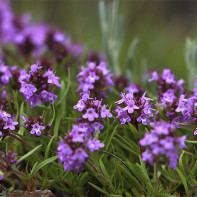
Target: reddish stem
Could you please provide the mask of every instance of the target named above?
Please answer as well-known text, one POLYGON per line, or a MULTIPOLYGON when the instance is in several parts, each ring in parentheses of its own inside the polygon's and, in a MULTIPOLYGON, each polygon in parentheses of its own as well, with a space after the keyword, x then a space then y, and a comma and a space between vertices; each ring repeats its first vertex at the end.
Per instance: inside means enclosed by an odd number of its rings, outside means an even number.
POLYGON ((95 172, 99 174, 102 179, 109 185, 108 181, 107 180, 101 172, 99 172, 95 165, 88 159, 87 161, 92 168, 93 168, 95 172))
POLYGON ((14 138, 23 144, 28 146, 32 149, 34 148, 29 144, 27 143, 23 140, 17 136, 11 133, 9 133, 9 137, 10 136, 14 138))

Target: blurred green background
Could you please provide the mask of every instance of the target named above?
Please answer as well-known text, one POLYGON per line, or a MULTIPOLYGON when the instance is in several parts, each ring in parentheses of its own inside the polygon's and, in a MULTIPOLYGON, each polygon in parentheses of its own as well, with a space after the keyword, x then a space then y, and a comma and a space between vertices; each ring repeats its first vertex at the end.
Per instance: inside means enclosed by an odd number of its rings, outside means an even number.
MULTIPOLYGON (((156 68, 160 70, 164 67, 172 68, 172 72, 176 73, 179 77, 186 78, 186 70, 184 54, 185 42, 186 37, 197 38, 197 1, 168 1, 130 0, 121 0, 119 8, 120 15, 124 16, 124 41, 120 61, 124 58, 130 42, 134 37, 138 37, 140 42, 137 47, 136 56, 136 65, 140 66, 144 60, 146 61, 149 69, 156 68)), ((33 21, 44 21, 59 28, 72 36, 72 39, 77 42, 83 43, 90 49, 98 51, 102 51, 102 38, 99 21, 98 6, 98 0, 11 0, 12 7, 15 13, 20 14, 27 12, 31 13, 33 21)))

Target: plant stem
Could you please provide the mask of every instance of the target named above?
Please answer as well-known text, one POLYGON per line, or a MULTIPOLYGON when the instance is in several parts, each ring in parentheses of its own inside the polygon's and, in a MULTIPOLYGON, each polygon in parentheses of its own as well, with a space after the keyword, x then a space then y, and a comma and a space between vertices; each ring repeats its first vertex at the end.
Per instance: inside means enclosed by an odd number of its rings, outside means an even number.
POLYGON ((28 146, 32 149, 34 148, 29 144, 27 143, 23 140, 17 136, 12 133, 9 133, 9 136, 14 138, 23 144, 28 146))
POLYGON ((0 160, 0 166, 1 166, 6 169, 6 167, 0 160))
POLYGON ((107 154, 108 154, 113 157, 120 161, 130 172, 132 175, 133 176, 139 181, 142 186, 144 186, 144 185, 140 180, 139 178, 138 180, 138 178, 126 164, 119 158, 115 155, 106 151, 100 151, 107 154))
MULTIPOLYGON (((139 142, 140 141, 140 137, 138 137, 138 142, 140 149, 140 154, 142 158, 142 151, 143 153, 142 147, 139 142)), ((135 125, 137 131, 138 131, 139 134, 139 129, 137 121, 135 125)))
POLYGON ((88 159, 87 161, 92 168, 93 168, 95 172, 99 174, 102 179, 109 185, 108 181, 107 180, 104 175, 100 172, 98 170, 94 164, 88 159))
POLYGON ((154 164, 154 195, 152 196, 157 197, 158 189, 158 165, 156 161, 154 164))

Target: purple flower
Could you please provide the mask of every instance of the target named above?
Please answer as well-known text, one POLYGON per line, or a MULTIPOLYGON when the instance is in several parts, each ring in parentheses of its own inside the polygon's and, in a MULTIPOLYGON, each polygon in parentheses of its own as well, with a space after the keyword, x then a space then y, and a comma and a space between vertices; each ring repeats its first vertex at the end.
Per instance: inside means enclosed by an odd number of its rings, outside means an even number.
POLYGON ((105 108, 107 107, 106 105, 102 105, 102 100, 97 100, 95 96, 95 99, 94 99, 90 97, 90 92, 88 91, 89 92, 84 92, 80 93, 80 99, 77 103, 73 108, 78 110, 78 111, 82 112, 82 118, 79 118, 78 121, 80 127, 81 125, 80 129, 82 129, 85 134, 86 139, 89 139, 92 134, 92 132, 95 136, 98 131, 99 133, 101 128, 102 130, 104 127, 102 124, 104 120, 103 119, 107 117, 111 118, 112 116, 113 115, 109 112, 111 111, 105 108))
MULTIPOLYGON (((13 164, 17 164, 17 160, 13 158, 18 155, 16 154, 18 153, 13 153, 10 151, 7 152, 7 153, 0 151, 0 157, 1 163, 2 163, 7 167, 5 168, 9 169, 11 168, 13 164)), ((3 178, 2 176, 1 178, 3 178)))
POLYGON ((89 153, 95 151, 104 146, 104 144, 97 140, 93 139, 90 136, 86 141, 86 137, 87 131, 92 128, 89 124, 85 123, 81 123, 78 125, 74 125, 73 124, 71 133, 69 130, 69 135, 64 137, 64 140, 59 142, 59 144, 57 150, 58 157, 60 161, 60 163, 64 165, 64 171, 69 171, 73 170, 76 173, 80 172, 79 171, 84 169, 83 164, 89 156, 89 153))
POLYGON ((83 111, 83 108, 84 110, 86 106, 83 100, 79 100, 77 104, 73 106, 75 107, 72 108, 77 109, 79 110, 77 111, 81 111, 79 112, 83 111))
POLYGON ((175 76, 173 73, 172 75, 170 69, 164 69, 163 72, 162 77, 166 82, 167 83, 169 84, 176 83, 174 78, 175 76))
POLYGON ((80 163, 84 163, 87 157, 88 158, 89 157, 87 153, 81 148, 77 148, 74 153, 74 155, 72 155, 72 159, 79 162, 80 163))
POLYGON ((103 147, 104 147, 104 144, 102 143, 98 140, 94 141, 96 140, 89 140, 86 145, 86 147, 90 149, 91 152, 95 152, 93 151, 98 150, 103 147))
POLYGON ((167 92, 163 93, 163 97, 161 99, 163 105, 166 106, 166 103, 173 103, 173 102, 176 98, 175 94, 174 96, 175 91, 172 89, 168 89, 167 92))
POLYGON ((45 126, 41 126, 37 123, 34 124, 30 126, 32 126, 32 130, 29 132, 32 134, 37 134, 35 135, 39 136, 43 133, 42 132, 41 130, 45 129, 45 126))
POLYGON ((13 122, 13 120, 12 119, 8 119, 6 122, 5 126, 2 128, 5 129, 15 130, 15 125, 18 125, 18 122, 13 122))
POLYGON ((149 152, 151 151, 147 149, 146 151, 142 153, 142 161, 146 162, 150 162, 148 163, 152 164, 154 163, 154 158, 151 152, 149 152))
POLYGON ((27 77, 22 79, 20 82, 21 84, 20 92, 23 93, 24 97, 26 98, 26 102, 28 102, 30 103, 30 107, 36 107, 34 106, 39 105, 42 103, 42 99, 45 102, 50 102, 48 103, 53 104, 57 98, 57 95, 56 95, 52 93, 53 85, 58 86, 56 87, 61 87, 61 84, 59 84, 59 77, 56 77, 53 72, 54 71, 48 70, 46 73, 43 67, 36 64, 32 65, 31 64, 31 69, 27 75, 27 77))
POLYGON ((178 154, 179 149, 186 148, 185 144, 186 136, 183 136, 178 138, 175 134, 174 130, 175 128, 174 126, 164 122, 155 122, 154 124, 150 124, 153 126, 153 130, 150 131, 150 133, 145 133, 145 134, 144 138, 140 140, 140 142, 141 146, 145 146, 147 147, 146 151, 142 154, 142 160, 145 161, 150 162, 148 163, 152 164, 156 162, 162 163, 166 161, 166 156, 168 159, 169 167, 174 169, 175 170, 177 165, 177 161, 179 157, 178 154))
POLYGON ((94 121, 94 119, 99 117, 98 113, 95 112, 95 109, 91 108, 90 108, 86 110, 86 113, 82 116, 84 119, 88 119, 90 121, 94 121))
POLYGON ((21 85, 20 92, 24 94, 25 98, 28 99, 37 91, 37 89, 34 85, 25 83, 26 82, 22 82, 21 85))
POLYGON ((119 95, 123 98, 118 101, 117 101, 114 103, 121 104, 125 107, 116 106, 117 108, 115 111, 117 114, 116 118, 119 118, 121 122, 121 124, 125 124, 126 122, 130 122, 132 119, 136 124, 136 120, 138 122, 142 122, 142 124, 147 125, 147 122, 150 122, 148 116, 153 117, 153 111, 155 111, 152 107, 151 109, 151 104, 150 102, 154 99, 151 99, 147 97, 145 97, 146 93, 146 92, 141 96, 134 96, 134 93, 132 92, 128 93, 122 93, 119 95))
POLYGON ((59 77, 55 76, 56 75, 52 72, 54 71, 49 70, 46 72, 47 73, 43 75, 47 77, 48 77, 48 81, 46 81, 50 84, 56 85, 57 87, 61 88, 62 86, 59 82, 59 77))
POLYGON ((133 93, 127 93, 126 95, 123 93, 121 93, 120 97, 121 95, 122 99, 114 103, 120 104, 124 102, 127 106, 123 109, 124 111, 128 110, 128 113, 134 113, 135 108, 136 109, 140 109, 139 108, 136 104, 135 106, 135 102, 133 98, 133 93))
POLYGON ((152 71, 152 78, 148 79, 148 82, 157 81, 159 78, 158 74, 155 70, 153 73, 152 71))
POLYGON ((0 113, 0 118, 4 120, 4 121, 8 121, 11 116, 11 115, 6 112, 1 110, 0 113))
POLYGON ((109 86, 113 86, 114 84, 112 78, 113 74, 107 69, 107 65, 106 63, 101 61, 99 65, 97 67, 95 62, 89 62, 87 63, 88 67, 86 68, 82 66, 80 71, 77 77, 77 80, 80 84, 77 90, 78 92, 81 91, 89 91, 89 90, 94 93, 94 95, 98 97, 99 96, 101 95, 106 96, 106 90, 103 89, 105 89, 109 86))
POLYGON ((129 93, 136 93, 140 92, 140 91, 135 84, 128 84, 130 85, 126 88, 124 89, 129 93))
POLYGON ((2 181, 4 179, 4 175, 2 174, 0 174, 0 181, 2 181))
POLYGON ((85 161, 89 156, 84 149, 80 147, 83 144, 81 143, 78 147, 74 146, 77 148, 70 148, 76 143, 72 141, 72 133, 70 136, 71 138, 67 137, 65 137, 65 141, 60 141, 58 148, 57 147, 58 153, 58 157, 60 161, 60 163, 64 165, 64 171, 69 171, 73 170, 77 173, 80 171, 78 170, 83 170, 83 164, 85 161))
POLYGON ((42 99, 43 99, 44 102, 50 102, 48 103, 53 104, 55 99, 57 99, 57 95, 54 94, 46 91, 44 89, 40 94, 42 99))
POLYGON ((102 105, 104 106, 101 108, 101 117, 104 118, 108 117, 111 118, 112 116, 112 115, 109 110, 106 109, 106 105, 102 105))
POLYGON ((73 153, 73 152, 69 145, 64 143, 63 141, 60 141, 57 149, 58 151, 58 157, 60 161, 61 165, 66 159, 67 155, 72 155, 73 153))
POLYGON ((35 72, 37 72, 37 70, 42 68, 42 66, 38 66, 37 64, 34 64, 30 66, 31 70, 28 72, 31 74, 35 72))
POLYGON ((140 116, 137 118, 138 123, 139 122, 142 122, 143 125, 147 125, 147 122, 151 122, 150 121, 145 114, 140 116))
POLYGON ((195 131, 194 130, 194 135, 197 135, 197 127, 195 131))
POLYGON ((145 135, 143 139, 141 141, 140 139, 140 144, 143 146, 151 145, 153 143, 157 142, 159 139, 157 135, 153 133, 154 134, 151 134, 145 133, 145 135))

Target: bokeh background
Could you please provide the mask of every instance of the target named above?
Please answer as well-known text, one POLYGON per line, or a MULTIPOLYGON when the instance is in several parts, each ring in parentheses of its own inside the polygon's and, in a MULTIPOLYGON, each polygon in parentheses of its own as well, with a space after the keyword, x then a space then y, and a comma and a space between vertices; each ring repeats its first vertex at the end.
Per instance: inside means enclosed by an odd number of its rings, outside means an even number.
MULTIPOLYGON (((182 1, 180 0, 174 1, 162 0, 164 1, 134 0, 120 0, 119 11, 124 18, 124 43, 122 47, 120 62, 124 57, 129 45, 133 38, 138 37, 139 41, 136 52, 136 66, 141 65, 142 61, 146 61, 149 69, 157 68, 159 70, 165 67, 171 68, 172 72, 176 73, 179 77, 186 78, 186 67, 184 54, 186 37, 189 37, 193 39, 197 38, 197 1, 182 1)), ((20 14, 27 12, 31 13, 33 21, 44 21, 59 28, 70 35, 74 41, 83 43, 90 49, 98 51, 102 51, 102 37, 100 28, 98 8, 98 0, 11 0, 12 7, 15 13, 20 14)))

